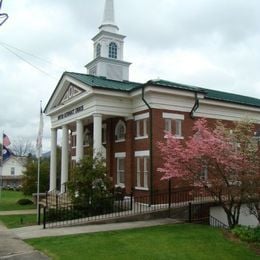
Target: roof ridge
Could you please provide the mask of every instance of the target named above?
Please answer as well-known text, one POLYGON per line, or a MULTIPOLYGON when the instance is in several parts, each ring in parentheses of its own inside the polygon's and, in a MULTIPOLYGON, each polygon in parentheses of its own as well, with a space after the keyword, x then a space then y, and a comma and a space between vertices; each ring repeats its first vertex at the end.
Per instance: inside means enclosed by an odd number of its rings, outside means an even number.
POLYGON ((141 84, 139 85, 143 84, 143 83, 132 81, 126 81, 128 80, 121 81, 117 80, 109 79, 103 76, 98 76, 85 73, 81 73, 73 72, 66 71, 65 73, 74 74, 84 76, 88 76, 93 77, 95 78, 104 80, 109 81, 120 83, 133 84, 141 84))

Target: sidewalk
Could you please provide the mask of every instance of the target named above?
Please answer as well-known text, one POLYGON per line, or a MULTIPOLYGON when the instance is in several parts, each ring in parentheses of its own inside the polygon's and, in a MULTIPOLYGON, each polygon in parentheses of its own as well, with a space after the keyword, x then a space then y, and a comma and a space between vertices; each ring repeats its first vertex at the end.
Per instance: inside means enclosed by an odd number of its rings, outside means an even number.
POLYGON ((43 229, 42 225, 40 226, 32 226, 20 228, 12 229, 12 231, 15 235, 21 239, 26 239, 43 237, 56 236, 60 236, 76 234, 89 233, 99 232, 106 231, 110 231, 127 229, 138 228, 156 226, 160 225, 171 224, 184 223, 173 219, 165 218, 164 219, 148 220, 144 221, 140 221, 120 223, 98 224, 84 225, 80 226, 68 227, 53 228, 43 229))
POLYGON ((35 209, 29 209, 25 210, 20 210, 4 211, 0 211, 0 216, 9 215, 21 215, 32 214, 36 214, 37 212, 37 210, 35 209))
POLYGON ((49 258, 38 251, 37 252, 34 248, 27 244, 16 236, 11 230, 9 230, 4 226, 0 223, 0 259, 17 260, 45 260, 49 259, 49 258))

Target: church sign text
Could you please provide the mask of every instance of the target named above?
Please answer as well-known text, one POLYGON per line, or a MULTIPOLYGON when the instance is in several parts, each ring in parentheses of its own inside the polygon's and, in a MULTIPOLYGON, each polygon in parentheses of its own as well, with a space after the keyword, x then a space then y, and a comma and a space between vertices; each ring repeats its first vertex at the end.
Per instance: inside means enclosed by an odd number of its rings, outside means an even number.
POLYGON ((71 116, 80 112, 84 110, 84 106, 83 105, 81 106, 66 112, 62 114, 58 115, 58 120, 62 120, 63 119, 71 116))

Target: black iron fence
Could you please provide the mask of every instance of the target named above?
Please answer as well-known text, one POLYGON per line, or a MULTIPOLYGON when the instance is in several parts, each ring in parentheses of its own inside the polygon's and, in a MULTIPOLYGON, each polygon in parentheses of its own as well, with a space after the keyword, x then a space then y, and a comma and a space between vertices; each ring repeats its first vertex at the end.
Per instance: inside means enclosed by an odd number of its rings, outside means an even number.
POLYGON ((214 227, 220 228, 229 229, 229 226, 225 224, 219 220, 213 217, 214 216, 209 216, 209 224, 214 227))
MULTIPOLYGON (((58 227, 83 224, 92 221, 99 221, 117 218, 127 217, 161 211, 169 210, 169 216, 172 208, 177 208, 186 207, 190 205, 196 205, 200 203, 210 202, 212 199, 205 191, 197 190, 192 190, 172 191, 170 190, 166 192, 157 192, 152 196, 148 195, 144 196, 134 196, 130 194, 120 198, 117 196, 112 196, 101 198, 89 199, 83 203, 72 202, 67 193, 61 194, 53 192, 46 194, 46 200, 44 209, 43 222, 44 228, 51 227, 58 227)), ((185 218, 191 220, 196 218, 195 213, 194 206, 189 213, 189 217, 185 218)))

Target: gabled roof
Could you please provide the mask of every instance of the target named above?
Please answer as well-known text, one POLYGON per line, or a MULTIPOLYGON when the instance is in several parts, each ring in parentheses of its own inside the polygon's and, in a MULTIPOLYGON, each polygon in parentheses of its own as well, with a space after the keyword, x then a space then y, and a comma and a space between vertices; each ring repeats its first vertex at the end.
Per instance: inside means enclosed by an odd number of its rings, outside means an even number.
POLYGON ((67 75, 82 82, 83 83, 94 88, 100 88, 104 89, 121 91, 125 91, 129 92, 136 88, 141 87, 141 83, 132 82, 128 81, 119 81, 107 79, 105 77, 95 76, 87 74, 76 73, 72 72, 65 72, 65 75, 67 75))
MULTIPOLYGON (((130 92, 141 88, 145 86, 155 86, 159 88, 168 88, 183 91, 187 91, 201 93, 204 97, 206 99, 238 104, 260 108, 260 99, 255 98, 221 91, 203 88, 195 86, 187 85, 182 84, 164 80, 151 80, 144 84, 135 82, 125 81, 119 81, 107 79, 105 77, 97 76, 86 74, 71 72, 64 72, 58 84, 58 86, 64 76, 68 76, 81 82, 82 83, 95 89, 101 89, 113 91, 130 92)), ((45 109, 45 111, 57 88, 56 87, 45 109)))
POLYGON ((203 88, 194 86, 186 85, 168 81, 162 80, 154 80, 147 82, 153 85, 166 87, 176 89, 190 91, 201 93, 204 93, 204 98, 207 99, 226 102, 233 103, 250 106, 259 107, 260 107, 260 99, 255 98, 236 94, 221 91, 203 88))

